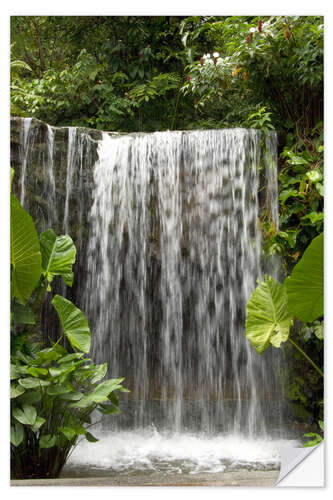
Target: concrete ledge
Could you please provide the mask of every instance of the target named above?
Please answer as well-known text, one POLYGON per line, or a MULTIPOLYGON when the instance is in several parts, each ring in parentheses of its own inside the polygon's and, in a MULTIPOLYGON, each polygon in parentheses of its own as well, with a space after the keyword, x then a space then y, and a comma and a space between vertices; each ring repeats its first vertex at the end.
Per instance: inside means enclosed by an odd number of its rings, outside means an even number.
POLYGON ((70 478, 48 479, 14 480, 11 481, 11 486, 110 486, 173 486, 246 486, 256 486, 273 487, 278 478, 279 471, 241 471, 224 473, 208 474, 186 475, 178 475, 167 476, 158 474, 147 477, 138 476, 126 477, 122 476, 112 477, 88 478, 70 478))

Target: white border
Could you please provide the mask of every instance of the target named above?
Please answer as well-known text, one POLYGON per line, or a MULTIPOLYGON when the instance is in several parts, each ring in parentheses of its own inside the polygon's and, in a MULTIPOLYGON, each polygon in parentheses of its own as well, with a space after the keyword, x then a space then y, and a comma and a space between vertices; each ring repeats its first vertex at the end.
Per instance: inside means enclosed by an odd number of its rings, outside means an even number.
MULTIPOLYGON (((210 15, 325 15, 325 82, 325 126, 326 130, 325 153, 326 174, 325 181, 326 200, 325 198, 326 264, 326 317, 325 321, 326 341, 325 352, 326 397, 328 392, 327 379, 331 377, 328 357, 330 338, 333 332, 331 311, 332 297, 329 279, 332 275, 332 233, 330 220, 333 215, 332 206, 333 202, 332 189, 333 166, 329 133, 331 105, 330 91, 333 87, 331 78, 332 56, 328 50, 333 48, 333 29, 330 2, 321 0, 313 1, 305 0, 272 2, 243 0, 235 2, 186 0, 169 0, 165 3, 133 0, 122 3, 109 0, 89 2, 61 0, 54 2, 13 0, 2 6, 0 20, 1 52, 1 135, 1 167, 0 171, 1 201, 1 293, 2 344, 1 349, 1 430, 2 434, 1 459, 1 489, 10 497, 56 498, 60 495, 65 498, 75 495, 89 499, 95 495, 114 495, 118 499, 132 497, 148 499, 175 497, 197 499, 207 496, 220 499, 222 495, 232 498, 252 497, 257 500, 277 495, 280 499, 282 490, 250 487, 245 488, 239 487, 170 487, 133 487, 129 488, 115 487, 111 492, 92 487, 82 487, 78 490, 71 487, 54 488, 48 486, 46 491, 43 487, 9 488, 9 449, 5 443, 8 442, 9 408, 6 404, 9 396, 8 383, 8 370, 9 348, 8 338, 9 308, 9 229, 8 225, 9 209, 9 99, 9 15, 210 15)), ((326 476, 326 488, 317 489, 307 488, 297 488, 303 499, 326 496, 332 488, 330 478, 326 476)), ((326 398, 325 414, 326 430, 325 442, 328 450, 332 449, 329 419, 332 403, 326 398)), ((325 470, 332 470, 332 464, 326 451, 325 470)), ((294 496, 294 491, 285 487, 284 494, 288 491, 294 496)), ((313 465, 313 475, 317 466, 313 465)))

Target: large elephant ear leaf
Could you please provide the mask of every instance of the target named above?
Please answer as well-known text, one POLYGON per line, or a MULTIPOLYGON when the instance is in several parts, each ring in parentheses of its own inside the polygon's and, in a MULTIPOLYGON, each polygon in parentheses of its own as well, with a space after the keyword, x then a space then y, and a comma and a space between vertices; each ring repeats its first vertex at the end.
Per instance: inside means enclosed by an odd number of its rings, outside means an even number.
POLYGON ((11 291, 12 297, 16 297, 23 305, 31 295, 39 280, 42 272, 41 265, 41 257, 39 240, 35 226, 31 217, 21 206, 17 198, 11 194, 10 217, 10 242, 11 264, 11 291))
POLYGON ((280 348, 280 344, 288 339, 291 319, 287 311, 287 295, 285 287, 279 283, 272 277, 266 276, 264 281, 260 283, 251 296, 247 306, 246 331, 246 337, 255 348, 260 355, 271 345, 280 348))
POLYGON ((304 322, 311 322, 324 315, 324 284, 323 261, 323 247, 324 243, 323 232, 313 240, 305 251, 301 259, 293 269, 291 276, 285 279, 285 284, 288 296, 288 303, 289 313, 304 322))
POLYGON ((64 334, 66 335, 72 347, 77 348, 86 353, 88 353, 90 349, 91 339, 91 335, 88 322, 83 312, 68 300, 56 294, 52 300, 52 304, 58 313, 64 334))
POLYGON ((73 274, 72 267, 75 262, 76 254, 76 248, 70 236, 66 235, 57 236, 53 230, 51 228, 40 235, 40 244, 42 256, 42 267, 48 283, 51 283, 55 275, 60 275, 68 286, 72 286, 73 282, 73 274))

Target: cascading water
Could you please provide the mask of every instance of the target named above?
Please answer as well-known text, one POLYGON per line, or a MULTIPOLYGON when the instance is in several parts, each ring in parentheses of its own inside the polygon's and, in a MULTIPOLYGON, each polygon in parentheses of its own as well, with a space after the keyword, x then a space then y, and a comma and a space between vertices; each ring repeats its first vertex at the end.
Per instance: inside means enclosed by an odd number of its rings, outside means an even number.
POLYGON ((88 279, 85 309, 96 334, 93 344, 93 356, 100 363, 107 356, 112 376, 124 376, 131 390, 130 401, 140 401, 140 411, 134 412, 132 424, 135 428, 153 424, 177 431, 188 429, 209 432, 220 430, 255 435, 259 431, 265 433, 263 409, 272 393, 276 396, 274 376, 266 377, 267 365, 273 370, 279 356, 260 358, 244 337, 245 306, 258 278, 262 278, 258 194, 259 184, 260 134, 250 130, 235 129, 218 131, 168 132, 114 138, 105 134, 98 148, 99 159, 94 169, 95 185, 90 223, 91 230, 88 252, 88 279))
MULTIPOLYGON (((266 269, 277 274, 278 262, 263 262, 259 218, 261 208, 260 191, 265 193, 264 205, 278 229, 276 135, 270 133, 263 153, 261 132, 243 129, 122 135, 94 134, 77 128, 58 129, 44 126, 44 137, 27 119, 21 121, 19 160, 21 171, 20 195, 24 205, 35 217, 42 219, 40 231, 51 225, 58 232, 69 232, 77 245, 79 265, 75 274, 77 287, 67 293, 87 315, 93 335, 92 356, 97 363, 108 362, 110 377, 126 377, 124 385, 131 390, 127 400, 122 398, 122 414, 103 423, 101 444, 112 467, 124 457, 124 470, 137 460, 145 462, 148 456, 163 462, 158 451, 160 444, 170 460, 194 461, 192 453, 171 454, 177 442, 186 447, 183 436, 191 436, 192 442, 212 464, 224 462, 231 444, 226 440, 218 455, 215 438, 237 436, 235 443, 243 442, 242 457, 257 439, 282 438, 283 394, 277 379, 280 368, 280 352, 276 349, 260 357, 245 339, 244 326, 247 300, 266 269), (137 446, 127 462, 123 455, 129 439, 137 446), (108 439, 117 440, 113 455, 108 453, 108 439), (31 180, 36 171, 42 172, 37 183, 31 180), (42 196, 48 200, 47 206, 35 202, 42 196), (42 148, 36 154, 36 143, 42 148)), ((88 458, 79 448, 72 460, 76 463, 88 458)), ((271 463, 264 454, 257 453, 257 461, 271 463)), ((282 446, 281 439, 270 456, 277 460, 276 449, 282 446)), ((93 460, 104 463, 100 455, 93 460)))

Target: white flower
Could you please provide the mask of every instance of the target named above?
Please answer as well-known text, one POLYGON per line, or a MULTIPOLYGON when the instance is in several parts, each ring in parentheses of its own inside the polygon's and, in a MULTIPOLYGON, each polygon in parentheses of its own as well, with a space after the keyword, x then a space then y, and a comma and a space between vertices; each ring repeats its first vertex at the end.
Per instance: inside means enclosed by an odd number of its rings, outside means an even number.
POLYGON ((253 33, 257 30, 256 29, 255 27, 251 27, 249 31, 252 33, 253 33))
POLYGON ((213 57, 217 58, 218 56, 219 58, 219 53, 218 52, 214 52, 213 55, 213 57))
POLYGON ((210 53, 207 53, 206 56, 209 60, 210 57, 210 53))
POLYGON ((221 57, 218 57, 217 62, 217 64, 222 64, 223 60, 221 57))

